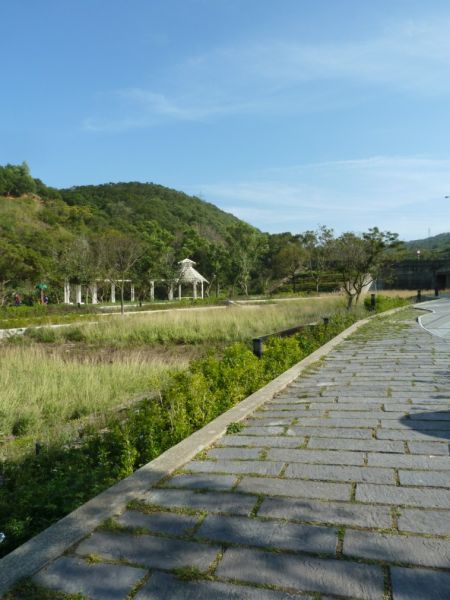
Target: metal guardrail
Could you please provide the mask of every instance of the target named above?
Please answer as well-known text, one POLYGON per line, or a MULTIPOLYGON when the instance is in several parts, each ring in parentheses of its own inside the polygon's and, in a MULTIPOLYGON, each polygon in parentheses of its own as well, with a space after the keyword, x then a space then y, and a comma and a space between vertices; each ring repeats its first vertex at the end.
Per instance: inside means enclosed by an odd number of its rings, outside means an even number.
MULTIPOLYGON (((288 337, 307 329, 309 329, 319 325, 319 322, 310 323, 297 326, 278 332, 257 337, 252 339, 253 353, 259 358, 261 358, 263 353, 263 345, 265 341, 273 337, 280 337, 278 338, 288 337)), ((323 317, 323 324, 328 325, 329 321, 329 317, 323 317)))

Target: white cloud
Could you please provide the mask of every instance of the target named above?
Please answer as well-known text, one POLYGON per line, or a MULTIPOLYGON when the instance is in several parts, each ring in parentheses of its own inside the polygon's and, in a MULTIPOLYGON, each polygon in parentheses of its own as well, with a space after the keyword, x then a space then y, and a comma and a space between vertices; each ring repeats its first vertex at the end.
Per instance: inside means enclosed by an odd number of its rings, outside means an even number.
POLYGON ((370 39, 309 44, 297 40, 269 39, 238 42, 226 47, 211 48, 206 54, 191 56, 170 68, 164 83, 155 82, 152 88, 138 87, 110 92, 106 105, 108 117, 90 117, 84 121, 84 129, 98 131, 122 131, 128 129, 149 127, 168 120, 189 121, 201 121, 237 113, 270 114, 295 114, 361 102, 373 88, 430 96, 450 94, 450 79, 448 75, 450 67, 450 17, 418 23, 413 21, 393 24, 370 39), (350 85, 352 94, 344 92, 350 85))
POLYGON ((450 228, 450 203, 443 196, 450 193, 450 160, 421 157, 396 157, 380 156, 361 159, 300 165, 267 170, 246 181, 216 182, 195 186, 208 200, 261 228, 273 232, 289 230, 297 232, 316 227, 318 223, 324 223, 342 232, 348 230, 361 231, 373 226, 396 231, 406 239, 426 236, 429 227, 436 233, 450 228))

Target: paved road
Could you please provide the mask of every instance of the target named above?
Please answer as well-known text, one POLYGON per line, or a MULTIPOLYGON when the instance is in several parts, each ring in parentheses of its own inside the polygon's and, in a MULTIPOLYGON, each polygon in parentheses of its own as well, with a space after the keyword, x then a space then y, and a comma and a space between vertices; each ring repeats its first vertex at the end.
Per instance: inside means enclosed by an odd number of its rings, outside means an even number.
POLYGON ((113 522, 95 532, 34 577, 40 585, 101 600, 286 600, 290 599, 445 600, 450 599, 450 369, 450 342, 425 331, 411 317, 406 321, 393 317, 388 320, 376 321, 345 342, 246 421, 243 430, 224 436, 219 443, 156 489, 150 490, 113 522))
POLYGON ((433 334, 444 338, 450 340, 450 297, 446 297, 439 300, 425 303, 424 307, 428 310, 432 311, 420 317, 420 324, 428 331, 433 334))

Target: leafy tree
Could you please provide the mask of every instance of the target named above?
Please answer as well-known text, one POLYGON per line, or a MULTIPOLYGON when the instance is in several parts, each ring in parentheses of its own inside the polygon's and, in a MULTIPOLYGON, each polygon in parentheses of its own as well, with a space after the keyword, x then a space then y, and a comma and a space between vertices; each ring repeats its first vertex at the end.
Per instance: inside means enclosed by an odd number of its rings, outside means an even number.
POLYGON ((305 265, 307 254, 298 237, 294 237, 289 241, 280 249, 275 258, 275 264, 277 265, 277 269, 282 278, 283 283, 287 280, 291 282, 293 287, 293 291, 296 292, 296 279, 299 274, 305 265))
POLYGON ((322 277, 329 265, 331 248, 333 239, 333 230, 322 225, 315 231, 307 231, 299 236, 307 254, 308 271, 314 280, 316 288, 316 292, 319 293, 319 288, 322 277))
POLYGON ((399 243, 397 234, 390 232, 382 232, 375 227, 360 235, 350 232, 344 233, 334 241, 332 248, 335 268, 340 276, 343 289, 347 297, 347 309, 351 308, 353 303, 357 304, 363 289, 375 280, 381 268, 387 259, 387 251, 398 247, 399 243))
POLYGON ((0 167, 0 195, 11 196, 17 197, 27 193, 36 193, 36 184, 33 178, 31 177, 29 168, 26 162, 24 162, 20 165, 16 165, 8 164, 4 167, 0 167))
POLYGON ((247 297, 249 293, 249 285, 252 274, 260 261, 267 245, 267 238, 251 226, 242 222, 229 228, 228 233, 228 243, 231 249, 231 256, 233 276, 233 284, 237 284, 247 297))

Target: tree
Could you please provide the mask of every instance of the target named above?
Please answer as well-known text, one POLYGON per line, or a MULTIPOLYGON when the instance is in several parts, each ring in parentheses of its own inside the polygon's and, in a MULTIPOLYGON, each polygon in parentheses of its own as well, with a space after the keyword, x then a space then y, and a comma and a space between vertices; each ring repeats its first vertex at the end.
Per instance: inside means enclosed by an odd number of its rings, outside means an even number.
POLYGON ((98 253, 94 243, 84 236, 79 236, 65 243, 58 257, 59 272, 63 278, 73 283, 88 285, 92 283, 99 274, 100 268, 98 253))
POLYGON ((300 242, 298 237, 294 237, 289 241, 280 249, 275 258, 275 262, 278 272, 281 276, 283 281, 287 279, 292 282, 293 292, 296 292, 296 278, 304 266, 306 257, 306 253, 300 242))
POLYGON ((16 165, 8 164, 4 167, 0 167, 0 195, 11 196, 17 197, 27 193, 36 193, 36 183, 32 177, 28 166, 26 162, 24 162, 20 165, 16 165))
POLYGON ((120 292, 121 314, 124 315, 124 296, 125 280, 141 257, 143 253, 143 247, 141 243, 133 238, 114 231, 110 231, 103 236, 98 241, 100 264, 104 274, 107 278, 119 288, 120 292))
POLYGON ((267 241, 266 236, 262 235, 258 230, 242 222, 232 226, 228 230, 228 240, 231 250, 231 256, 233 275, 233 284, 237 284, 245 295, 248 296, 249 290, 249 285, 252 273, 256 267, 267 245, 267 241))
POLYGON ((360 235, 350 232, 344 233, 333 242, 332 249, 334 257, 334 265, 340 276, 342 285, 347 298, 347 309, 351 308, 353 303, 357 304, 363 289, 375 280, 386 259, 386 251, 399 246, 398 235, 391 232, 382 232, 375 227, 360 235))
POLYGON ((308 230, 303 234, 300 237, 307 253, 308 270, 315 283, 317 293, 319 293, 320 282, 328 266, 330 255, 331 246, 333 239, 333 230, 322 225, 315 231, 308 230))
POLYGON ((0 238, 0 305, 5 304, 12 287, 30 279, 39 277, 43 271, 39 254, 32 249, 16 244, 0 238))

